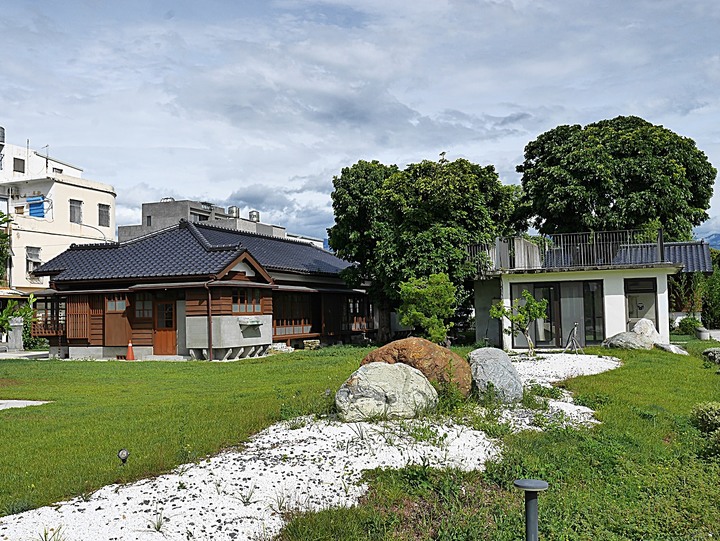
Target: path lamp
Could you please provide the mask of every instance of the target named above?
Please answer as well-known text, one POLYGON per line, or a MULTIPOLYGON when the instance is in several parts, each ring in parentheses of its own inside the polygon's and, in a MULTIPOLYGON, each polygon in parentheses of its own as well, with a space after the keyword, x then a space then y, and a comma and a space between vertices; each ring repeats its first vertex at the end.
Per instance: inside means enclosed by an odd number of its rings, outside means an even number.
POLYGON ((121 460, 123 466, 124 465, 125 465, 130 453, 127 449, 123 448, 118 451, 117 455, 120 460, 121 460))
POLYGON ((525 509, 526 531, 526 541, 538 541, 538 492, 544 491, 548 489, 548 483, 542 480, 528 479, 520 479, 514 481, 514 486, 524 491, 525 495, 525 509))

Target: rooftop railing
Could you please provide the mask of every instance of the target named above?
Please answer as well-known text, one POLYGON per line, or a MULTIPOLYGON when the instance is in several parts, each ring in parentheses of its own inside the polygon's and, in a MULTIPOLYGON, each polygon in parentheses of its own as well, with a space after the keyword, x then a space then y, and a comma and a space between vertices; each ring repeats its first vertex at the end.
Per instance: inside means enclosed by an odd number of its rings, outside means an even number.
POLYGON ((634 265, 650 265, 666 262, 662 230, 657 231, 635 230, 577 233, 565 233, 532 237, 512 237, 498 238, 494 244, 476 244, 468 248, 470 258, 477 263, 479 272, 496 272, 504 270, 528 270, 611 267, 634 265))

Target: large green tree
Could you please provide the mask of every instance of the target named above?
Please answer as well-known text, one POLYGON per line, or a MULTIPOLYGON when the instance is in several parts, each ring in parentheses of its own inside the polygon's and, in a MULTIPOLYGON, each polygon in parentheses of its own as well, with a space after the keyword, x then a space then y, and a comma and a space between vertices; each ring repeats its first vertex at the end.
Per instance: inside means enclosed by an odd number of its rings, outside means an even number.
POLYGON ((428 161, 409 165, 403 170, 376 162, 361 161, 351 167, 345 168, 333 179, 334 189, 332 195, 335 223, 328 231, 330 245, 339 256, 358 264, 345 275, 351 283, 371 280, 371 293, 382 309, 398 303, 400 282, 444 272, 462 293, 464 282, 476 274, 476 266, 468 261, 466 248, 469 244, 490 241, 497 235, 506 233, 511 213, 519 192, 517 187, 503 186, 492 166, 483 167, 460 158, 452 162, 443 159, 438 162, 428 161))
POLYGON ((650 224, 661 224, 668 240, 686 240, 692 238, 692 228, 706 220, 714 183, 717 172, 693 140, 634 116, 620 117, 587 125, 562 125, 542 134, 525 147, 525 161, 516 168, 522 175, 524 217, 542 233, 574 232, 645 228, 650 224))

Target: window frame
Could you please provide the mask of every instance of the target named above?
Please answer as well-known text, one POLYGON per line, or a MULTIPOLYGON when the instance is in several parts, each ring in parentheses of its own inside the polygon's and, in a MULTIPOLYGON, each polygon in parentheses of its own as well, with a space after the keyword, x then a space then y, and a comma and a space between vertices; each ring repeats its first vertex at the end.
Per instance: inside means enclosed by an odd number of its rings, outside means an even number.
POLYGON ((41 254, 42 247, 26 246, 26 275, 31 276, 33 271, 42 265, 41 254), (34 253, 30 252, 32 251, 37 251, 34 253))
POLYGON ((98 203, 98 226, 103 227, 110 227, 110 204, 98 203), (103 223, 102 217, 106 217, 106 223, 103 223))
POLYGON ((25 174, 26 172, 26 160, 22 158, 14 157, 13 158, 13 171, 14 173, 18 173, 25 174))
POLYGON ((254 288, 235 288, 232 292, 231 305, 232 315, 262 314, 262 298, 260 288, 254 288))
POLYGON ((122 293, 118 293, 114 294, 107 294, 105 297, 105 313, 124 313, 128 306, 128 302, 126 294, 122 293), (118 303, 122 303, 122 309, 117 308, 118 303))
POLYGON ((82 224, 83 212, 82 213, 83 201, 81 200, 73 199, 69 199, 69 222, 71 223, 82 224), (73 219, 75 213, 77 220, 73 219), (73 209, 76 209, 74 214, 73 209))
POLYGON ((153 320, 153 298, 150 293, 142 292, 134 294, 133 312, 135 320, 153 320))

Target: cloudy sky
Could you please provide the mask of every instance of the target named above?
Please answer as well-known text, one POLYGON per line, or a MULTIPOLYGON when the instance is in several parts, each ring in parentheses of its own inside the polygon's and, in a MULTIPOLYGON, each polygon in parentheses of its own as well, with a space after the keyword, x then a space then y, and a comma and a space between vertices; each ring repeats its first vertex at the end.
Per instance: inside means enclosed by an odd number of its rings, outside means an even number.
MULTIPOLYGON (((286 225, 290 231, 322 237, 333 221, 330 197, 333 175, 362 158, 402 165, 447 154, 448 160, 463 157, 480 164, 494 164, 504 183, 518 183, 515 166, 522 161, 524 146, 539 134, 560 124, 584 124, 619 115, 637 115, 695 140, 717 168, 720 164, 720 3, 715 0, 405 0, 252 1, 230 0, 62 0, 17 0, 3 3, 0 20, 0 124, 6 128, 8 143, 50 148, 51 156, 85 168, 84 176, 116 186, 118 224, 140 223, 140 203, 166 197, 197 199, 261 211, 263 221, 286 225)), ((720 230, 720 190, 716 189, 708 222, 696 231, 701 236, 720 230)))

